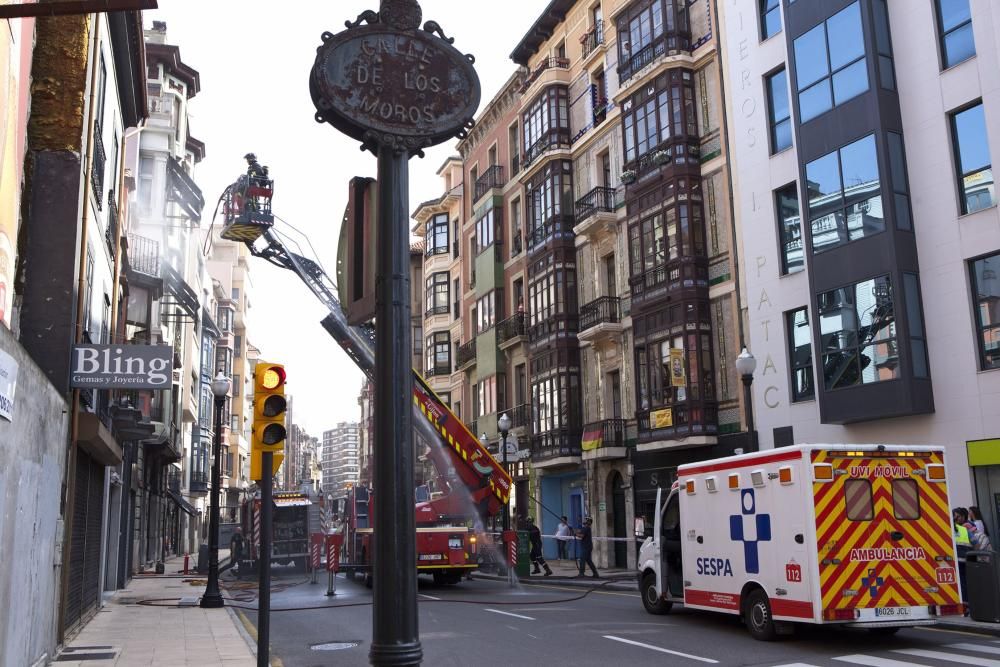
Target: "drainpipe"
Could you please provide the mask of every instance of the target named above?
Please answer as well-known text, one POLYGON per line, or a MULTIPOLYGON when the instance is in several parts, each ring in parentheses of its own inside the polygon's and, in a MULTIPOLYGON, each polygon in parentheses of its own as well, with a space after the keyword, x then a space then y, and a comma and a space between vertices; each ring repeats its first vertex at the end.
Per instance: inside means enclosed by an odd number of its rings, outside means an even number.
MULTIPOLYGON (((87 146, 84 158, 84 188, 80 253, 77 287, 76 325, 74 331, 74 343, 79 344, 82 339, 83 312, 81 300, 86 280, 86 262, 89 216, 89 192, 91 188, 94 133, 92 127, 96 101, 97 70, 101 13, 94 15, 93 40, 94 44, 91 52, 90 97, 88 112, 84 128, 87 136, 87 146)), ((65 642, 64 625, 69 586, 70 557, 72 553, 72 532, 75 503, 77 452, 79 432, 79 389, 72 389, 71 394, 70 425, 70 439, 66 470, 66 488, 62 561, 62 587, 58 626, 58 639, 60 643, 65 642)))
POLYGON ((117 209, 119 217, 118 222, 117 236, 115 240, 113 264, 113 279, 114 287, 112 296, 111 315, 111 331, 113 336, 118 330, 118 315, 121 281, 121 237, 125 232, 125 218, 122 213, 127 199, 124 186, 125 162, 127 143, 130 136, 141 133, 145 126, 145 119, 141 119, 137 127, 124 130, 120 146, 118 159, 119 171, 117 178, 117 209))

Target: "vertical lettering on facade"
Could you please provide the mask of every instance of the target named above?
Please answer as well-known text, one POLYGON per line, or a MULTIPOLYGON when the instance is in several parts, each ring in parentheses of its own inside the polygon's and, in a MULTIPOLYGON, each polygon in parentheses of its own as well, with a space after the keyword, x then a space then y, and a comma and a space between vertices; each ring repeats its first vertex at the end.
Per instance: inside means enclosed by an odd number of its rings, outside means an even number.
POLYGON ((776 398, 772 399, 770 396, 772 392, 778 392, 778 387, 771 385, 766 388, 764 392, 764 400, 765 406, 771 409, 776 408, 780 406, 780 400, 776 398))
POLYGON ((765 289, 762 288, 760 298, 758 304, 758 312, 765 304, 769 307, 772 307, 772 303, 770 302, 769 298, 765 289))

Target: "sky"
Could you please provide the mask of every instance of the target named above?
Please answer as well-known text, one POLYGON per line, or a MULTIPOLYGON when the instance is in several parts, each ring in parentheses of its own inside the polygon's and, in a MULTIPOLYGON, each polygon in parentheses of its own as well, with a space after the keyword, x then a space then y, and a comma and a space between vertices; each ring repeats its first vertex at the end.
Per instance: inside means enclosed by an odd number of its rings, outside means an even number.
MULTIPOLYGON (((202 225, 209 225, 211 213, 224 188, 246 170, 242 155, 253 151, 275 180, 274 213, 307 234, 325 268, 333 270, 349 180, 355 176, 376 176, 376 159, 329 125, 316 123, 307 81, 324 31, 337 32, 366 9, 378 10, 378 0, 286 0, 282 4, 260 0, 159 0, 159 9, 143 13, 147 27, 154 20, 167 22, 167 42, 179 46, 182 61, 200 72, 201 90, 190 104, 192 136, 205 142, 207 155, 194 172, 207 202, 202 225)), ((327 310, 295 276, 259 260, 251 260, 251 305, 247 340, 260 349, 264 360, 286 364, 289 394, 293 397, 293 420, 316 438, 342 421, 359 421, 362 374, 319 324, 327 310)), ((474 54, 482 88, 482 106, 488 103, 516 68, 508 56, 547 4, 549 0, 510 0, 501 3, 478 0, 422 0, 423 20, 437 20, 461 52, 474 54)), ((443 185, 435 173, 448 156, 458 153, 452 140, 410 161, 410 213, 420 202, 442 196, 443 185)))

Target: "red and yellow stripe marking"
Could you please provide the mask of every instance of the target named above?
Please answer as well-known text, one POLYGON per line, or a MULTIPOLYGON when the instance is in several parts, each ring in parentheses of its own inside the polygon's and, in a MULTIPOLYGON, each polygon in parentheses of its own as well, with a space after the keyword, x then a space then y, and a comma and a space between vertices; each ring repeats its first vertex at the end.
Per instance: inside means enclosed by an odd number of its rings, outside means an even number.
POLYGON ((936 561, 935 556, 954 556, 952 543, 950 513, 944 484, 927 482, 923 476, 912 474, 929 464, 943 462, 939 451, 917 457, 846 457, 837 451, 812 451, 812 463, 832 463, 835 473, 833 482, 813 482, 820 567, 820 585, 824 609, 840 609, 951 604, 958 603, 957 571, 954 584, 938 584, 936 570, 940 567, 954 567, 954 562, 936 561), (905 516, 919 508, 920 518, 913 520, 898 519, 894 513, 892 479, 874 474, 864 478, 871 481, 873 520, 852 521, 847 518, 849 506, 854 517, 867 505, 867 490, 860 487, 845 491, 845 482, 850 478, 850 468, 866 465, 870 470, 880 466, 892 466, 905 469, 907 478, 917 482, 918 497, 905 488, 897 489, 897 503, 905 516), (925 558, 909 560, 849 560, 853 549, 919 548, 924 550, 925 558), (862 580, 880 577, 884 580, 872 597, 870 586, 864 586, 862 580), (903 540, 893 541, 890 534, 897 531, 904 535, 903 540), (846 589, 857 591, 854 596, 843 595, 846 589))

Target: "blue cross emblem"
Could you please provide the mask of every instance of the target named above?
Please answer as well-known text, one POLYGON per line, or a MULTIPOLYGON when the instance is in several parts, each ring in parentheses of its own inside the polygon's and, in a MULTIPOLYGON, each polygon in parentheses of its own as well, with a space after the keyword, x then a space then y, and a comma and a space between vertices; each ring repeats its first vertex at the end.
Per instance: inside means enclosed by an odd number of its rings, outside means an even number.
POLYGON ((863 578, 862 579, 862 587, 869 589, 870 596, 873 598, 877 596, 878 590, 884 583, 884 579, 881 577, 876 577, 874 568, 867 571, 868 576, 863 578))
POLYGON ((741 514, 730 515, 730 540, 743 542, 745 561, 745 568, 747 573, 760 573, 758 543, 771 540, 771 528, 770 515, 765 513, 757 514, 756 510, 755 493, 754 489, 742 489, 740 493, 741 505, 741 514))

